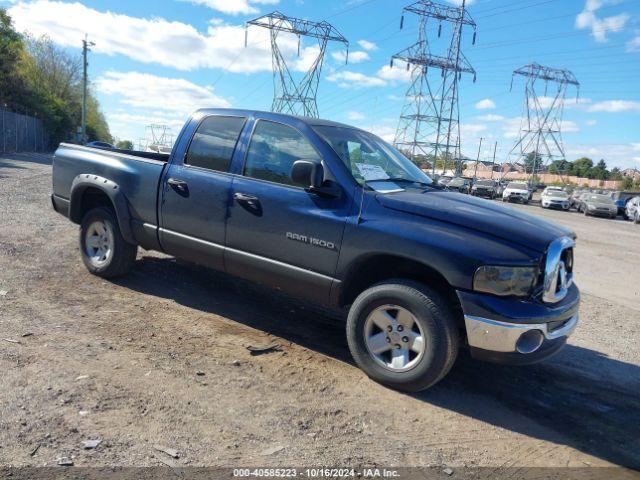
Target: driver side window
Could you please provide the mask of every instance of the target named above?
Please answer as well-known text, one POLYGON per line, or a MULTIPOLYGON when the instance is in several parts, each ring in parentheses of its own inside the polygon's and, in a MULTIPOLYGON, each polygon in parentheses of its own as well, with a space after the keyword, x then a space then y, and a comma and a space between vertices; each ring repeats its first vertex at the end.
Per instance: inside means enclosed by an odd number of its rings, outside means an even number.
POLYGON ((290 176, 291 169, 295 161, 302 159, 320 162, 320 157, 307 139, 296 130, 286 125, 260 119, 255 127, 247 155, 244 172, 245 176, 286 185, 304 187, 308 186, 294 183, 290 176))

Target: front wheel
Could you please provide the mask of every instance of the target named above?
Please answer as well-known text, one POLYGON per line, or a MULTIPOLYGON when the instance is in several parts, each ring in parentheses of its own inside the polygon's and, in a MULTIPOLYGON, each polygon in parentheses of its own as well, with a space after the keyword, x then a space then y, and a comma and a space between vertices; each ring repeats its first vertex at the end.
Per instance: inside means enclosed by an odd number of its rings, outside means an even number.
POLYGON ((115 213, 111 208, 99 207, 88 211, 83 218, 80 229, 80 247, 82 259, 86 267, 92 274, 105 278, 121 276, 127 273, 135 261, 138 246, 127 243, 122 236, 115 213))
POLYGON ((395 389, 414 392, 426 389, 438 382, 448 373, 456 359, 459 345, 459 334, 452 312, 440 295, 420 283, 402 280, 395 280, 378 284, 361 293, 354 302, 349 312, 347 323, 347 338, 350 350, 358 366, 373 380, 395 389))
POLYGON ((634 218, 633 220, 634 224, 640 224, 640 211, 638 210, 636 210, 635 213, 634 218))

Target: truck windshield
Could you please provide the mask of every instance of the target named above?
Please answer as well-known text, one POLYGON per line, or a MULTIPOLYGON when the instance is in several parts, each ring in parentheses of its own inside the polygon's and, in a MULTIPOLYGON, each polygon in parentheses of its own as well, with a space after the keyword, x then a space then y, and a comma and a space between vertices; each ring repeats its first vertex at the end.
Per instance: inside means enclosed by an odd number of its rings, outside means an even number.
POLYGON ((321 125, 317 125, 312 128, 328 143, 348 168, 358 183, 365 184, 375 190, 382 192, 388 192, 413 186, 419 187, 432 184, 432 180, 412 162, 396 149, 375 135, 353 128, 321 125))

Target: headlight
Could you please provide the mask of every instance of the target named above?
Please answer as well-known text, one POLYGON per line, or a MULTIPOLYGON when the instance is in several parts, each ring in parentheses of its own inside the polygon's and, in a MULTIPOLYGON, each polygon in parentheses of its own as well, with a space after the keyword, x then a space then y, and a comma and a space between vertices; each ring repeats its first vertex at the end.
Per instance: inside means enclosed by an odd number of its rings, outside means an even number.
POLYGON ((533 267, 514 267, 492 266, 483 266, 478 268, 474 276, 473 285, 474 290, 501 296, 528 296, 531 292, 535 284, 537 276, 537 269, 533 267))
POLYGON ((589 210, 593 210, 596 209, 596 206, 592 204, 588 204, 587 207, 589 210))

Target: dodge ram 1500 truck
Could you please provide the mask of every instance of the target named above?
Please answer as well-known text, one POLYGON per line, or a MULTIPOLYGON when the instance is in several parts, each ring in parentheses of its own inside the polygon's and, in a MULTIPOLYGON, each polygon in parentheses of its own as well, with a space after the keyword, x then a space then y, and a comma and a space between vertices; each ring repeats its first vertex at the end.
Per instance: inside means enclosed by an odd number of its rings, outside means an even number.
POLYGON ((102 149, 60 144, 53 161, 53 208, 80 226, 79 244, 83 261, 90 273, 107 278, 125 274, 134 264, 138 247, 162 252, 232 274, 332 308, 348 310, 346 332, 349 348, 357 364, 374 380, 397 389, 415 392, 432 386, 448 373, 461 346, 468 346, 474 358, 516 364, 536 363, 561 349, 578 322, 579 291, 572 280, 575 234, 563 228, 490 201, 446 191, 392 146, 369 132, 338 123, 266 112, 223 109, 201 109, 184 126, 170 155, 102 149))

